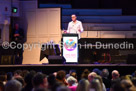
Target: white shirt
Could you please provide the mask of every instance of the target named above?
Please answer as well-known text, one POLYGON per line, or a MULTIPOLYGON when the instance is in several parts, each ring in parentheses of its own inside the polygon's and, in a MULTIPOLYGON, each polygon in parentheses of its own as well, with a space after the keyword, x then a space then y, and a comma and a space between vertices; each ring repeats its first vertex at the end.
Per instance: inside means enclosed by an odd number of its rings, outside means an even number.
POLYGON ((83 32, 83 28, 82 23, 81 21, 76 20, 76 23, 72 22, 74 21, 69 22, 68 26, 67 33, 74 33, 78 34, 80 40, 80 33, 83 32), (79 32, 79 30, 80 30, 80 31, 79 32))

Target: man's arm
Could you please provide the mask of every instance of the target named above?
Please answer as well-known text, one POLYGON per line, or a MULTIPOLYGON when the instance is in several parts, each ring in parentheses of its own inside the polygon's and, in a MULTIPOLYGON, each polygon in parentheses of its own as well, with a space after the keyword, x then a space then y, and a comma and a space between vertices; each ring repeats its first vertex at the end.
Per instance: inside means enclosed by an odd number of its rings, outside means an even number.
POLYGON ((82 24, 82 22, 80 22, 80 32, 82 33, 84 30, 82 24))
POLYGON ((68 27, 66 32, 69 33, 70 31, 70 24, 69 22, 68 27))

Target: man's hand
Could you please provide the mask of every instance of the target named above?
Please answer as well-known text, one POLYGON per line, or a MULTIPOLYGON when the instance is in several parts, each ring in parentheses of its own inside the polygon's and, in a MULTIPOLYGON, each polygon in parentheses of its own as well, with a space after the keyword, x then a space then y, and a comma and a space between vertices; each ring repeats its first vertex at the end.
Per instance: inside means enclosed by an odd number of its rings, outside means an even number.
POLYGON ((81 32, 80 28, 78 31, 81 32))

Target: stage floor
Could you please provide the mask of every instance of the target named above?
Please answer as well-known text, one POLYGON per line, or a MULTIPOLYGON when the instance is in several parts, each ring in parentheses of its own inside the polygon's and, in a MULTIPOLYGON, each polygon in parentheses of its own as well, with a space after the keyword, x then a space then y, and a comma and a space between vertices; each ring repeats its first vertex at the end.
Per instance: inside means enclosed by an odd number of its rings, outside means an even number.
POLYGON ((110 73, 114 70, 118 70, 122 75, 131 74, 135 71, 136 71, 136 64, 25 64, 21 65, 0 65, 0 73, 1 71, 4 72, 2 71, 7 72, 14 72, 16 70, 30 70, 28 71, 34 70, 38 72, 42 72, 48 75, 52 73, 56 72, 60 70, 65 70, 67 74, 70 71, 68 70, 74 69, 76 70, 78 75, 81 75, 85 68, 86 69, 90 70, 90 72, 95 68, 97 68, 101 70, 105 68, 107 68, 108 69, 110 73))
POLYGON ((21 65, 0 65, 0 67, 51 67, 49 66, 53 67, 51 66, 58 67, 66 67, 64 66, 68 67, 66 66, 71 67, 100 67, 103 66, 101 67, 106 66, 110 67, 111 65, 111 67, 114 66, 122 66, 131 67, 129 66, 133 67, 134 66, 135 68, 136 64, 23 64, 21 65))

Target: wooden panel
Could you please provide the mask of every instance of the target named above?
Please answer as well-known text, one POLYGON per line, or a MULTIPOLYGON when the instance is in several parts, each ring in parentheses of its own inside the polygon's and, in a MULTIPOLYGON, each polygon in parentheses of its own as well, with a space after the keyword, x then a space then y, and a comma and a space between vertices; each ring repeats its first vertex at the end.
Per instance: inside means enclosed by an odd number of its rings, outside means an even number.
POLYGON ((25 42, 33 43, 34 42, 38 42, 38 38, 32 37, 27 37, 27 41, 25 42))
POLYGON ((88 38, 98 38, 99 36, 99 31, 88 31, 88 35, 87 33, 88 38))
POLYGON ((81 33, 81 38, 87 38, 87 35, 88 31, 85 31, 81 33))
POLYGON ((36 29, 35 25, 36 27, 35 21, 36 23, 36 16, 35 11, 28 11, 30 12, 25 12, 24 15, 24 20, 25 24, 24 25, 26 29, 27 33, 27 37, 32 36, 36 37, 36 29))
POLYGON ((36 13, 36 29, 38 37, 42 37, 41 36, 43 37, 48 35, 48 14, 47 10, 37 10, 36 13))
MULTIPOLYGON (((39 64, 40 58, 39 59, 40 55, 40 49, 37 45, 35 48, 33 46, 32 50, 30 46, 29 48, 24 50, 23 56, 24 56, 23 60, 23 64, 39 64)), ((33 45, 33 44, 32 43, 32 45, 33 45)))
POLYGON ((49 36, 49 41, 52 41, 57 44, 61 42, 60 36, 51 36, 50 38, 49 36))
POLYGON ((124 31, 101 31, 100 36, 102 38, 125 38, 125 34, 124 31))
POLYGON ((48 13, 48 25, 49 35, 53 35, 51 34, 55 35, 53 34, 59 35, 60 33, 60 10, 58 9, 54 10, 56 9, 52 10, 49 10, 48 13))
MULTIPOLYGON (((51 40, 52 40, 56 43, 58 43, 59 42, 61 38, 60 21, 60 8, 48 8, 44 9, 37 9, 33 11, 28 11, 23 13, 25 13, 25 18, 24 22, 25 21, 27 26, 25 26, 27 31, 27 43, 35 43, 33 42, 42 43, 46 43, 50 41, 51 40)), ((24 50, 24 55, 23 64, 36 64, 47 63, 48 61, 49 60, 45 59, 40 62, 40 48, 37 47, 35 48, 30 51, 29 50, 29 49, 24 50)))
POLYGON ((81 38, 135 38, 136 37, 135 34, 136 36, 136 31, 124 31, 126 32, 122 31, 83 31, 85 32, 81 33, 81 38))
POLYGON ((45 38, 38 38, 38 42, 41 43, 47 43, 48 41, 48 37, 43 37, 45 38))

